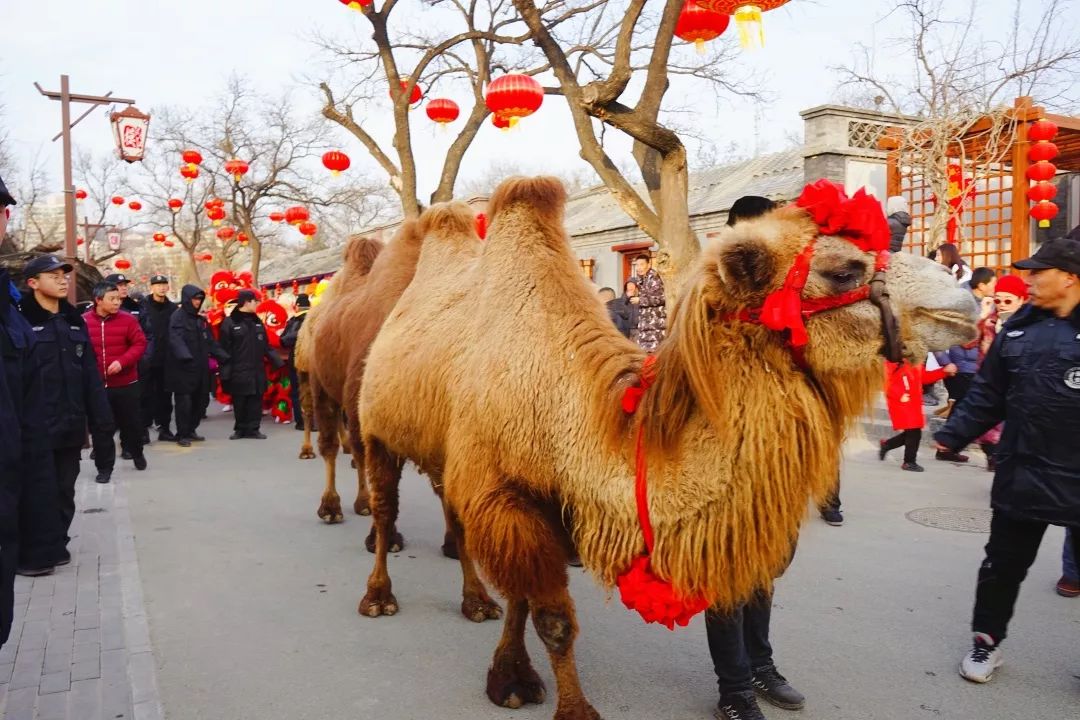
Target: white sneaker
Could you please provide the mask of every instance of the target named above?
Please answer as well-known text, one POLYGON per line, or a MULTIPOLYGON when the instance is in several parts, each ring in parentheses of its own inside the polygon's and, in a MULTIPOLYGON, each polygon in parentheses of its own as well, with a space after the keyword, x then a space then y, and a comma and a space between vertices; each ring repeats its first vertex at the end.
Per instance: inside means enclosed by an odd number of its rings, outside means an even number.
POLYGON ((960 665, 959 672, 961 676, 970 681, 978 683, 986 683, 991 679, 995 670, 1003 664, 1003 654, 1001 649, 994 644, 993 638, 983 633, 975 633, 973 649, 964 657, 960 665))

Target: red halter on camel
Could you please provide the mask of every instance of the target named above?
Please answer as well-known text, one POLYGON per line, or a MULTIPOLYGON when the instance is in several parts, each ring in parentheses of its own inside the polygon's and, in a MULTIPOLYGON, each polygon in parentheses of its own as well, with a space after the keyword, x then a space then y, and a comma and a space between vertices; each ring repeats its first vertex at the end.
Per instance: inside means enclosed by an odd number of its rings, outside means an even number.
MULTIPOLYGON (((761 307, 742 311, 720 319, 761 324, 772 330, 783 332, 794 361, 805 370, 805 348, 809 339, 804 321, 815 314, 869 299, 881 311, 885 356, 897 363, 902 354, 898 328, 889 303, 884 281, 889 259, 889 228, 879 202, 861 189, 850 200, 842 188, 825 179, 805 187, 795 205, 807 210, 820 229, 820 234, 843 237, 864 251, 877 253, 871 283, 838 295, 806 299, 802 294, 809 276, 816 239, 811 241, 796 257, 781 287, 768 295, 761 307)), ((635 448, 635 495, 639 521, 647 548, 617 580, 622 600, 628 609, 637 611, 646 622, 663 624, 672 630, 676 624, 684 627, 697 614, 708 608, 710 601, 702 596, 685 598, 677 595, 669 582, 661 579, 652 571, 650 559, 654 546, 654 536, 648 509, 647 462, 644 451, 643 426, 639 424, 635 448)), ((645 359, 638 385, 627 389, 622 400, 623 410, 629 414, 635 412, 645 392, 655 378, 654 355, 645 359)))

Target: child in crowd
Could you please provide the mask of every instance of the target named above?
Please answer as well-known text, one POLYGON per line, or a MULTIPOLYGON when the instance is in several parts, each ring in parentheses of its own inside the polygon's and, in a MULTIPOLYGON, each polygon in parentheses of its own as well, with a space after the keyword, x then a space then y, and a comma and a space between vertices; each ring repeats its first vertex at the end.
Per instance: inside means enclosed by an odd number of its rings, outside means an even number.
POLYGON ((958 368, 952 363, 928 372, 922 364, 914 365, 905 361, 901 363, 885 362, 885 387, 888 410, 894 429, 900 433, 880 442, 879 459, 883 461, 889 451, 903 446, 905 450, 902 470, 914 472, 923 472, 924 468, 917 464, 917 454, 925 421, 921 392, 922 386, 956 374, 958 368))

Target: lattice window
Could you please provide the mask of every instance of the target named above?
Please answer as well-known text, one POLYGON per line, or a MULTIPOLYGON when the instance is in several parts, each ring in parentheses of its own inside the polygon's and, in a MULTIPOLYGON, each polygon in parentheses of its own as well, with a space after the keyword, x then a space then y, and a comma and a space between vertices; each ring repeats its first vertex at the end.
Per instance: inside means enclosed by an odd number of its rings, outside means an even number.
POLYGON ((848 126, 848 143, 850 147, 875 150, 879 149, 878 142, 884 133, 888 126, 881 123, 858 121, 849 121, 848 126))

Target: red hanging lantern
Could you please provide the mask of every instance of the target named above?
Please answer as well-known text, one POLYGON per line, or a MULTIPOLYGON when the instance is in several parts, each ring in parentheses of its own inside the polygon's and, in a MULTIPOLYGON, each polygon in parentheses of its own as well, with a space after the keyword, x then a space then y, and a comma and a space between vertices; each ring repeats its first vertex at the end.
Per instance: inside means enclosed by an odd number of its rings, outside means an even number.
POLYGON ((113 196, 111 199, 112 204, 119 206, 123 205, 125 201, 124 197, 118 196, 113 196))
POLYGON ((241 231, 236 236, 236 240, 239 244, 243 245, 247 245, 249 241, 249 238, 247 234, 241 231))
POLYGON ((75 197, 77 201, 81 201, 87 198, 87 190, 79 188, 75 192, 75 197))
POLYGON ((226 242, 233 238, 236 233, 235 227, 230 226, 220 227, 217 231, 216 235, 219 240, 226 242))
POLYGON ((339 0, 340 3, 351 9, 366 13, 368 12, 373 4, 373 0, 339 0))
POLYGON ((325 167, 331 171, 332 175, 336 177, 349 168, 351 163, 350 159, 344 152, 333 150, 325 153, 322 157, 322 161, 325 167))
POLYGON ((195 167, 202 163, 203 157, 199 151, 191 149, 182 151, 182 161, 191 169, 198 169, 195 167))
POLYGON ((491 121, 494 126, 500 130, 505 132, 509 130, 511 126, 509 120, 503 119, 496 115, 491 116, 492 120, 491 121))
POLYGON ((207 207, 206 212, 208 219, 212 221, 212 223, 215 227, 219 226, 224 219, 226 214, 223 208, 218 206, 207 207))
POLYGON ((1039 141, 1030 146, 1028 153, 1028 158, 1030 162, 1050 161, 1054 159, 1058 156, 1059 152, 1057 145, 1049 141, 1039 141))
POLYGON ((213 255, 207 252, 197 256, 197 260, 207 263, 211 262, 213 259, 213 255))
POLYGON ((205 207, 210 208, 223 208, 225 203, 224 199, 213 197, 215 198, 209 198, 205 203, 205 207))
POLYGON ((309 212, 304 206, 295 206, 288 208, 285 212, 285 220, 290 224, 296 226, 308 220, 310 216, 309 212))
POLYGON ((153 240, 157 243, 164 243, 167 238, 165 234, 160 232, 158 232, 153 234, 153 240))
MULTIPOLYGON (((423 98, 423 91, 418 83, 414 85, 409 97, 408 103, 410 107, 415 107, 423 98)), ((396 103, 399 97, 403 95, 411 80, 404 78, 399 81, 400 89, 395 91, 392 87, 390 91, 390 97, 396 103)))
POLYGON ((190 184, 199 176, 199 168, 191 164, 181 165, 180 172, 181 176, 186 180, 184 181, 190 184))
POLYGON ((299 232, 307 238, 310 239, 316 234, 318 229, 316 224, 312 222, 306 221, 299 223, 298 228, 299 232))
POLYGON ((225 171, 229 174, 232 175, 235 182, 239 183, 244 175, 248 172, 250 168, 248 162, 235 158, 225 162, 224 167, 225 171))
POLYGON ((1027 191, 1027 199, 1032 202, 1049 201, 1053 199, 1056 195, 1058 190, 1057 186, 1050 182, 1042 181, 1030 187, 1027 191))
POLYGON ((171 248, 175 246, 174 242, 170 240, 167 240, 163 242, 163 246, 167 248, 171 248))
POLYGON ((1028 139, 1033 142, 1046 141, 1052 140, 1056 135, 1059 129, 1057 125, 1051 121, 1046 119, 1041 119, 1032 123, 1028 129, 1028 139))
POLYGON ((1057 170, 1055 165, 1047 161, 1039 161, 1029 166, 1026 172, 1027 179, 1038 182, 1044 181, 1048 181, 1054 178, 1057 170))
POLYGON ((704 54, 706 42, 716 39, 727 29, 731 18, 727 15, 715 12, 700 5, 694 0, 686 0, 677 22, 674 35, 687 42, 694 42, 697 53, 704 54))
POLYGON ((544 95, 542 86, 532 77, 519 74, 509 74, 492 81, 488 87, 485 97, 486 106, 497 116, 507 121, 512 128, 520 118, 529 116, 539 109, 542 104, 544 95))
POLYGON ((786 4, 789 0, 695 0, 698 5, 719 14, 734 16, 740 40, 742 48, 758 48, 764 46, 765 38, 762 14, 786 4))
POLYGON ((285 220, 285 213, 277 211, 269 213, 268 217, 270 221, 275 223, 279 223, 285 220))
POLYGON ((173 213, 177 213, 182 208, 184 204, 182 200, 177 198, 172 198, 168 200, 168 207, 173 213))
POLYGON ((120 258, 114 261, 114 267, 118 270, 124 271, 130 269, 132 265, 130 261, 124 258, 120 258))
POLYGON ((78 238, 77 236, 77 245, 81 246, 85 244, 85 241, 83 237, 79 236, 78 238))
POLYGON ((426 107, 426 113, 429 118, 443 127, 457 120, 460 114, 460 108, 456 102, 447 98, 434 98, 429 101, 426 107))
POLYGON ((1041 228, 1049 227, 1051 219, 1055 217, 1059 210, 1058 206, 1054 203, 1048 200, 1044 200, 1038 202, 1031 207, 1029 214, 1032 218, 1038 221, 1038 226, 1041 228))
POLYGON ((131 210, 136 212, 141 210, 142 206, 141 202, 132 200, 134 201, 128 202, 128 206, 131 210))

